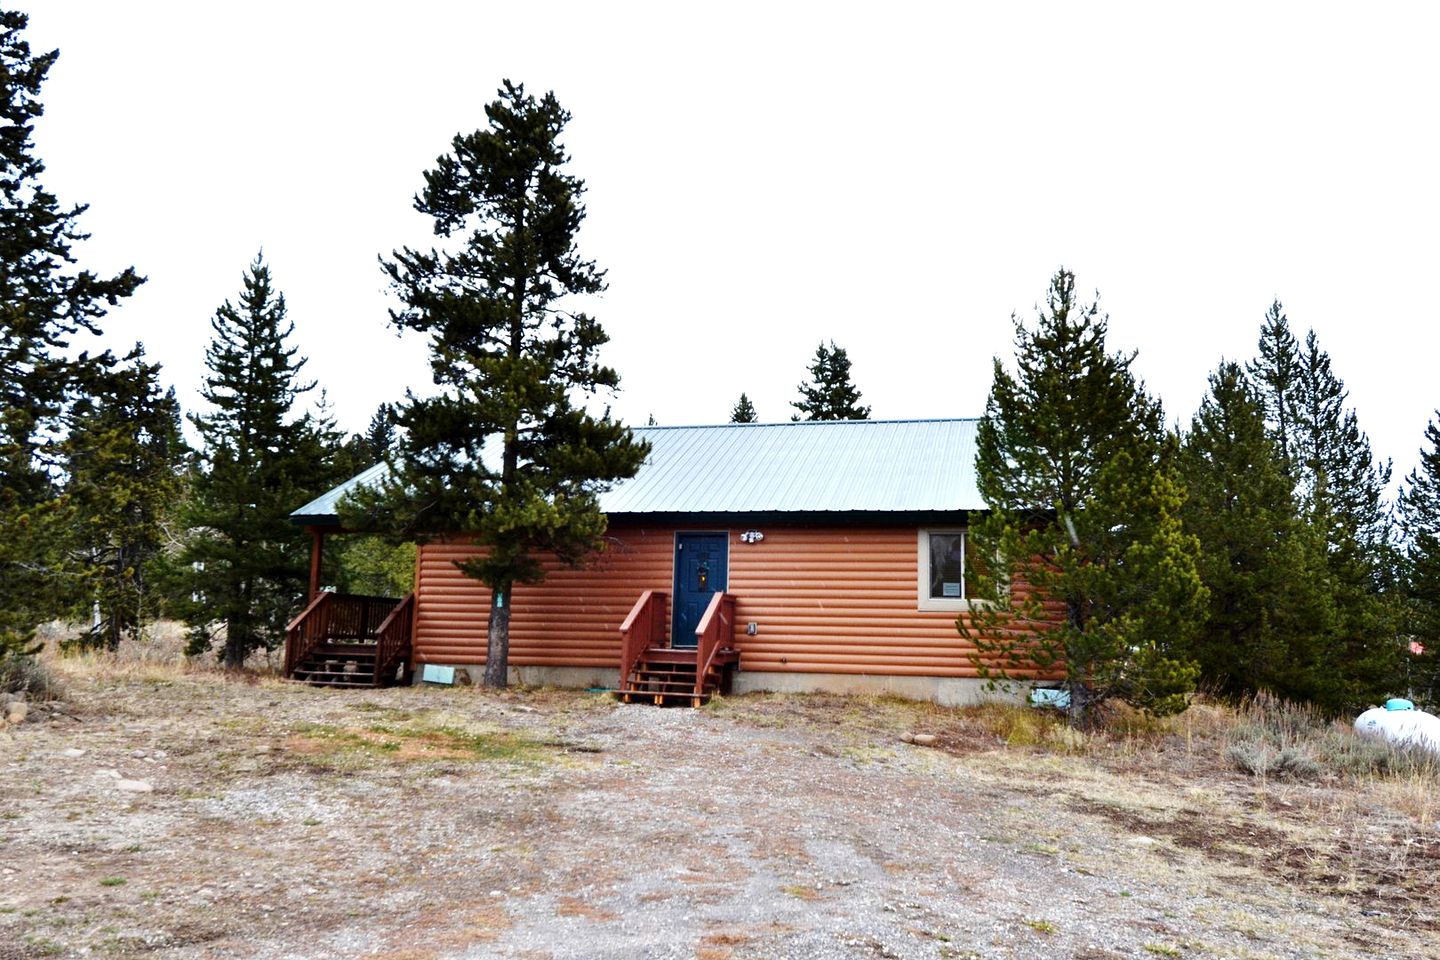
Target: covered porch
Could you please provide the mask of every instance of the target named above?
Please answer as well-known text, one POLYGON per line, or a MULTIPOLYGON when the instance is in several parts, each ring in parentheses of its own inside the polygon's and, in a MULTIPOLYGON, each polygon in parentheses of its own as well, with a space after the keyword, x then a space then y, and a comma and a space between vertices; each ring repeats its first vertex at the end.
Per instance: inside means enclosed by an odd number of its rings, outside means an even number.
POLYGON ((343 531, 339 527, 306 526, 312 538, 307 607, 287 625, 284 666, 285 678, 319 686, 342 687, 379 687, 410 683, 415 600, 413 592, 402 598, 341 593, 321 589, 324 548, 327 534, 343 531))

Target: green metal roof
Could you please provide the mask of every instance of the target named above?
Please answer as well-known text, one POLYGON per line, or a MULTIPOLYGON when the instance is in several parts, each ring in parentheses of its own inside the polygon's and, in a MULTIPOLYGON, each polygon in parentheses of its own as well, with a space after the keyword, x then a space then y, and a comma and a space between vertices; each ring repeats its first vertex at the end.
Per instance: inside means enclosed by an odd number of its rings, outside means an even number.
MULTIPOLYGON (((601 495, 601 507, 608 514, 895 513, 972 511, 985 509, 976 484, 974 465, 977 419, 840 421, 636 428, 633 433, 651 443, 651 455, 635 476, 601 495)), ((381 477, 386 467, 378 464, 295 511, 291 519, 301 524, 332 525, 338 523, 336 504, 346 492, 381 477)))
POLYGON ((382 462, 371 467, 318 497, 296 510, 289 516, 293 523, 304 525, 329 526, 339 525, 338 503, 344 495, 356 489, 376 482, 387 474, 389 468, 382 462))

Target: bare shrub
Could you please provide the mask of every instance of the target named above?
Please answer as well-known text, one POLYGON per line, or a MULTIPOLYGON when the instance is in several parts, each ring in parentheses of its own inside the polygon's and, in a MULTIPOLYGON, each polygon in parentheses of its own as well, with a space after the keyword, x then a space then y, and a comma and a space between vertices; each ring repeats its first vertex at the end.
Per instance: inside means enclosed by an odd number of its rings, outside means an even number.
POLYGON ((59 681, 38 656, 18 655, 2 655, 0 659, 0 693, 21 696, 27 699, 41 701, 62 699, 64 694, 63 688, 59 681))
POLYGON ((1329 776, 1356 779, 1378 777, 1422 778, 1433 783, 1440 779, 1440 759, 1417 748, 1399 747, 1358 736, 1347 722, 1328 720, 1313 706, 1287 702, 1262 694, 1233 709, 1231 726, 1220 730, 1227 760, 1237 769, 1261 778, 1308 780, 1329 776))

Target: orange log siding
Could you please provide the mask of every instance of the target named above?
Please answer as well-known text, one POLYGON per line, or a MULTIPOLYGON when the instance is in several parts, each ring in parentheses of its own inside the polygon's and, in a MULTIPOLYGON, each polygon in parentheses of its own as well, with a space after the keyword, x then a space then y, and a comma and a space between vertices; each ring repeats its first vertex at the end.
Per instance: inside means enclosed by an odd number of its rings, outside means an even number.
MULTIPOLYGON (((737 597, 735 634, 742 670, 974 678, 973 647, 957 632, 954 612, 918 610, 917 527, 829 527, 759 524, 765 539, 756 545, 739 542, 740 527, 729 529, 728 592, 737 597), (758 624, 755 637, 745 634, 749 622, 758 624)), ((614 667, 620 659, 619 626, 644 589, 672 592, 674 536, 677 530, 711 531, 715 527, 613 524, 607 536, 608 549, 586 567, 577 570, 551 563, 544 583, 514 588, 509 655, 514 666, 614 667)), ((476 548, 464 543, 423 544, 417 560, 417 605, 414 647, 416 663, 483 664, 490 591, 459 573, 453 561, 475 556, 476 548)))

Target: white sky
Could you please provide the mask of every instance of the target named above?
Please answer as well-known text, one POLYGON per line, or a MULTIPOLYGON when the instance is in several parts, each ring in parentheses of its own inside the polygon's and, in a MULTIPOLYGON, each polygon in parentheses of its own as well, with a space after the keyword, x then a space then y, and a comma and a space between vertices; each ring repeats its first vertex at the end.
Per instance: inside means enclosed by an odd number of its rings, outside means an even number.
POLYGON ((423 342, 395 339, 376 255, 430 240, 430 223, 410 207, 422 177, 456 132, 477 129, 502 77, 554 92, 575 116, 564 139, 590 192, 580 250, 609 271, 609 292, 591 307, 613 340, 603 356, 624 378, 614 410, 632 424, 722 422, 744 389, 764 420, 785 420, 818 341, 832 338, 852 356, 854 378, 877 418, 971 416, 982 413, 994 355, 1011 356, 1011 312, 1027 317, 1062 263, 1111 315, 1111 348, 1140 350, 1136 368, 1175 419, 1189 420, 1220 357, 1249 359, 1270 300, 1280 297, 1298 335, 1315 328, 1380 455, 1408 473, 1439 400, 1434 275, 1440 260, 1440 187, 1437 182, 1440 7, 1430 4, 1074 4, 571 4, 258 2, 227 4, 31 0, 29 39, 36 49, 60 48, 35 136, 49 187, 65 201, 90 203, 81 263, 102 271, 134 264, 150 281, 104 323, 112 346, 143 340, 189 408, 196 404, 210 319, 261 245, 288 303, 309 375, 328 387, 343 428, 361 430, 378 403, 430 385, 423 342))

